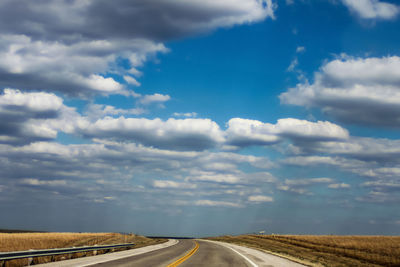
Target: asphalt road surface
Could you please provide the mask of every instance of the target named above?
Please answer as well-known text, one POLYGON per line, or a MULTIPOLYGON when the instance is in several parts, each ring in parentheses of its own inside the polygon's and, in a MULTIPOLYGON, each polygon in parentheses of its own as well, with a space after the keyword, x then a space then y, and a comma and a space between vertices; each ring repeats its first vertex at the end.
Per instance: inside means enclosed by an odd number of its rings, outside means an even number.
POLYGON ((44 264, 36 265, 42 267, 86 267, 90 266, 99 267, 110 266, 114 267, 143 266, 148 267, 157 266, 170 267, 205 266, 209 267, 218 266, 225 266, 276 267, 304 267, 306 266, 281 257, 250 248, 222 242, 206 240, 180 239, 179 241, 171 238, 168 242, 151 246, 111 253, 88 257, 79 258, 44 264))
POLYGON ((109 267, 113 266, 118 267, 143 266, 175 266, 179 265, 180 267, 195 266, 222 266, 220 267, 229 266, 247 266, 252 267, 252 265, 245 259, 230 249, 219 245, 204 241, 198 240, 179 240, 179 244, 155 251, 143 254, 98 264, 90 265, 94 267, 109 267))

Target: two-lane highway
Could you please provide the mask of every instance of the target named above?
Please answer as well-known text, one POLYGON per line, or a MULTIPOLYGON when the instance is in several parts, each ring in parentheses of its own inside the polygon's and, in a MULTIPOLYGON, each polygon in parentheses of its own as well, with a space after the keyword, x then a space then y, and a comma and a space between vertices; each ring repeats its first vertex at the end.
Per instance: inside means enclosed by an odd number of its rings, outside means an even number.
POLYGON ((143 266, 150 267, 154 266, 171 267, 205 266, 210 267, 216 266, 261 267, 306 267, 297 263, 262 251, 226 243, 206 240, 186 239, 173 239, 165 243, 146 247, 123 251, 101 255, 62 261, 39 265, 45 267, 118 267, 143 266))
POLYGON ((90 265, 94 267, 116 267, 151 266, 174 267, 179 265, 180 267, 191 266, 238 266, 252 266, 242 257, 228 248, 208 242, 199 240, 181 239, 177 245, 143 254, 98 264, 90 265))

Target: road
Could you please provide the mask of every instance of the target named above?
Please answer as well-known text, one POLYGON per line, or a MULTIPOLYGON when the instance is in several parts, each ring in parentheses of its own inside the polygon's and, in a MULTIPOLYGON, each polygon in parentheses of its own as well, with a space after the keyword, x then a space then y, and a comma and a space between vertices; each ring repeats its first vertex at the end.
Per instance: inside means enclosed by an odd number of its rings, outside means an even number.
POLYGON ((245 259, 231 249, 209 242, 198 240, 188 240, 179 240, 178 244, 170 247, 147 253, 131 257, 121 259, 98 264, 90 265, 94 267, 109 267, 113 266, 118 267, 151 266, 160 266, 165 267, 170 265, 174 266, 173 264, 179 260, 179 267, 196 266, 231 266, 246 267, 244 266, 252 267, 253 265, 249 264, 245 259), (189 257, 185 258, 185 256, 196 248, 196 241, 198 244, 198 249, 189 257))
POLYGON ((39 267, 109 267, 154 266, 173 267, 204 266, 211 267, 215 266, 260 267, 305 267, 305 266, 265 252, 232 244, 221 242, 192 239, 185 239, 175 240, 171 239, 168 242, 156 245, 134 249, 94 256, 37 265, 39 267))

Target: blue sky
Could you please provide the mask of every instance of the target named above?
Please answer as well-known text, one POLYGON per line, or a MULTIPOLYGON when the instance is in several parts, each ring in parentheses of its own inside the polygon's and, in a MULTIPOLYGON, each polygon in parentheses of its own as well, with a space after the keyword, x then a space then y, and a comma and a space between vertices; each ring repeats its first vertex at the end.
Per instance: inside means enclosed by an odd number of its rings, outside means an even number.
POLYGON ((196 236, 245 233, 263 230, 275 233, 320 234, 399 234, 400 170, 400 33, 400 7, 396 1, 360 0, 303 0, 145 1, 44 1, 35 4, 25 0, 6 0, 0 4, 0 163, 0 211, 2 215, 0 227, 56 231, 122 231, 150 235, 181 235, 196 236))

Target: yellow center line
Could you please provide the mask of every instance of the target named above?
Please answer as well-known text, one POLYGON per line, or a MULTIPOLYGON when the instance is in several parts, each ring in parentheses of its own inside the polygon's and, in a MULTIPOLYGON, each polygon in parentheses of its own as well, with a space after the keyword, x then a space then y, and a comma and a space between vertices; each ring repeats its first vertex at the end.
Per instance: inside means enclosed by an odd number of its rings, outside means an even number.
POLYGON ((198 250, 199 246, 199 244, 195 241, 196 246, 187 254, 181 258, 174 262, 168 265, 167 267, 175 267, 179 265, 185 261, 189 258, 198 250))

